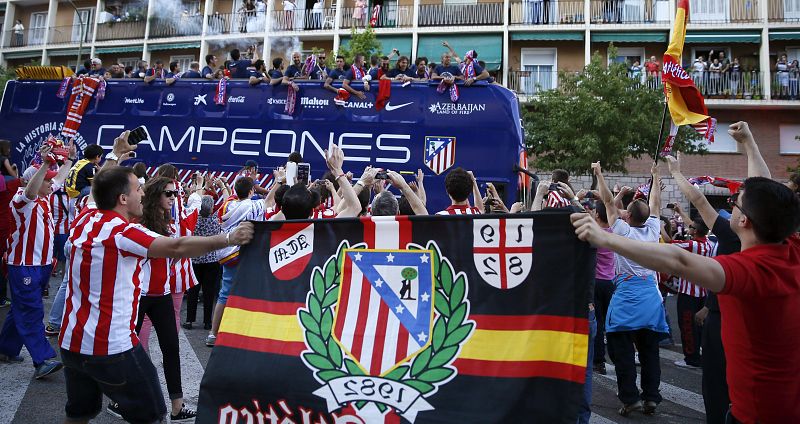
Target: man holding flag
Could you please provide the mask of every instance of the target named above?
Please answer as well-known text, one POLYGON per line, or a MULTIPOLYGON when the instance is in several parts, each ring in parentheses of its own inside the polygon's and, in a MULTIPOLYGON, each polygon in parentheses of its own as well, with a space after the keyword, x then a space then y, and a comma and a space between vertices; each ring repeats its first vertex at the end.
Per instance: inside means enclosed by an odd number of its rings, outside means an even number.
POLYGON ((689 0, 678 0, 677 9, 672 39, 663 57, 662 79, 664 84, 664 90, 671 117, 670 133, 665 142, 661 155, 671 154, 678 127, 685 125, 692 125, 703 137, 709 143, 714 141, 716 119, 709 117, 702 95, 695 85, 689 73, 684 70, 681 65, 681 59, 686 33, 686 25, 689 19, 689 0))

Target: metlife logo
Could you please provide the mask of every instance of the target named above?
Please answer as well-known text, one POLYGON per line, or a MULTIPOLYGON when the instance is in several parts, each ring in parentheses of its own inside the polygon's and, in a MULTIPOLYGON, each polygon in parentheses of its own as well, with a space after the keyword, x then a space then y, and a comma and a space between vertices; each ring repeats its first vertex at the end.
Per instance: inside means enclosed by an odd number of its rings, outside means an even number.
POLYGON ((140 98, 132 98, 124 97, 124 103, 127 104, 144 104, 144 99, 140 98))

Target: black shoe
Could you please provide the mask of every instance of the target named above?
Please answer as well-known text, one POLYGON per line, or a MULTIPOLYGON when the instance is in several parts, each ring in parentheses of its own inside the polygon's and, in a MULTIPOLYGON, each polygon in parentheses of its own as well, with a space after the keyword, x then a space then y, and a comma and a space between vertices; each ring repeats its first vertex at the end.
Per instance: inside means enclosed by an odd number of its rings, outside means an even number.
POLYGON ((184 322, 186 323, 182 324, 182 327, 187 330, 191 330, 193 327, 193 323, 191 322, 184 322))
POLYGON ((657 403, 653 401, 645 401, 642 412, 646 415, 654 415, 656 411, 657 403))
POLYGON ((593 367, 593 372, 598 374, 605 375, 607 374, 605 363, 603 362, 604 363, 595 364, 593 367))
POLYGON ((62 369, 64 365, 58 361, 49 360, 45 360, 44 362, 35 367, 35 371, 34 376, 35 379, 41 379, 62 369))
POLYGON ((48 324, 45 328, 45 335, 50 337, 57 336, 59 335, 60 331, 60 327, 56 326, 52 324, 48 324))
POLYGON ((48 298, 49 296, 49 288, 45 288, 42 292, 42 298, 48 298))
POLYGON ((106 410, 109 414, 119 419, 123 418, 121 413, 120 408, 118 403, 112 401, 108 403, 106 410))
POLYGON ((178 414, 174 415, 170 413, 170 420, 173 422, 179 422, 183 421, 194 420, 197 414, 196 411, 192 410, 188 408, 184 404, 178 414))
POLYGON ((204 330, 211 330, 212 326, 210 323, 205 323, 204 326, 204 330))
POLYGON ((619 414, 624 417, 627 417, 631 412, 642 409, 642 404, 641 400, 631 404, 626 404, 621 407, 618 411, 619 414))
POLYGON ((20 356, 11 356, 3 354, 0 354, 0 362, 16 364, 16 363, 20 363, 24 362, 24 358, 20 356))

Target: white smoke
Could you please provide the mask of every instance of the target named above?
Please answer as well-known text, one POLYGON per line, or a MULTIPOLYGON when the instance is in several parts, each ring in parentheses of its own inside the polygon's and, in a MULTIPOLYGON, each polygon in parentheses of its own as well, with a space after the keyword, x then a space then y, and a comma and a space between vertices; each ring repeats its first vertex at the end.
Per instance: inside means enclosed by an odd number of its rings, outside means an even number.
POLYGON ((273 58, 278 57, 283 57, 287 62, 291 60, 292 53, 301 51, 302 44, 297 37, 281 37, 277 38, 272 38, 270 41, 273 58))
POLYGON ((152 12, 152 17, 155 18, 152 22, 151 33, 168 36, 194 35, 198 35, 202 32, 203 16, 198 10, 191 10, 179 0, 155 0, 152 12))

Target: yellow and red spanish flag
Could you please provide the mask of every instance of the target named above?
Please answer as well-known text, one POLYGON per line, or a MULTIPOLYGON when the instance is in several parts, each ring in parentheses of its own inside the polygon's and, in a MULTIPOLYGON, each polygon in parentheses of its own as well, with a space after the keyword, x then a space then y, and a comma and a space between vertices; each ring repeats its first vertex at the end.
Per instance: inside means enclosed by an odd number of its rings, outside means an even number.
POLYGON ((678 128, 683 125, 691 125, 709 142, 713 142, 716 122, 714 118, 710 117, 702 95, 695 85, 690 75, 681 65, 681 60, 686 34, 686 25, 689 19, 689 0, 678 0, 675 20, 672 37, 668 48, 663 57, 662 79, 671 117, 671 126, 670 133, 661 154, 671 154, 672 147, 678 128))
POLYGON ((257 223, 253 241, 242 249, 236 275, 215 346, 202 380, 197 423, 260 422, 260 415, 273 422, 334 423, 464 423, 575 423, 582 394, 588 356, 588 287, 594 276, 594 249, 576 238, 566 211, 547 211, 505 218, 493 216, 400 217, 257 223))

